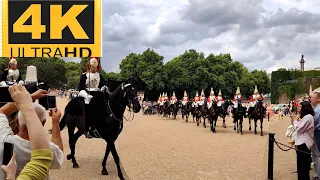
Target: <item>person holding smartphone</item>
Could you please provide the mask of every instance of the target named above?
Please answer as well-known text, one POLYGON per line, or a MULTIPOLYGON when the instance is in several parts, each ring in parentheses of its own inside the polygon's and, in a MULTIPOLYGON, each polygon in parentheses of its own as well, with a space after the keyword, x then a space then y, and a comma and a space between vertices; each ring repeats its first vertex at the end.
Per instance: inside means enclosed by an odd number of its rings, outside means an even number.
POLYGON ((297 113, 299 113, 299 117, 295 112, 290 115, 292 125, 293 124, 296 131, 296 137, 295 141, 296 149, 301 151, 296 151, 297 157, 297 164, 298 180, 305 180, 310 179, 310 175, 309 170, 310 170, 311 158, 310 154, 307 154, 303 152, 311 153, 311 148, 313 147, 314 143, 314 119, 313 117, 314 113, 313 109, 311 105, 308 101, 304 101, 300 103, 299 103, 297 107, 297 113))
POLYGON ((95 115, 93 114, 95 113, 89 112, 90 108, 88 108, 92 99, 97 98, 100 92, 101 94, 100 90, 103 86, 107 86, 107 82, 106 81, 99 72, 101 68, 100 62, 98 58, 94 57, 91 57, 87 66, 87 72, 82 74, 80 78, 79 91, 79 97, 82 97, 85 103, 85 107, 83 109, 85 116, 85 127, 87 132, 86 135, 87 138, 91 138, 94 136, 99 136, 99 134, 95 126, 94 125, 94 120, 97 118, 91 117, 95 115))
MULTIPOLYGON (((4 142, 9 143, 13 145, 13 152, 17 155, 15 156, 16 162, 16 176, 18 176, 25 166, 29 163, 30 159, 26 158, 32 156, 32 149, 30 149, 31 142, 31 138, 29 134, 29 127, 27 127, 27 117, 22 113, 24 112, 20 110, 18 114, 17 123, 19 130, 18 134, 14 136, 11 129, 8 125, 8 121, 5 117, 14 111, 13 110, 17 111, 17 107, 15 107, 14 103, 9 103, 4 106, 0 108, 0 114, 2 113, 4 116, 0 115, 0 127, 3 127, 0 131, 0 142, 4 142), (5 140, 1 140, 2 136, 5 140)), ((52 138, 49 144, 50 149, 53 154, 53 159, 50 165, 50 169, 57 169, 61 168, 64 159, 62 139, 61 137, 59 125, 61 114, 59 110, 53 110, 48 113, 52 118, 52 138)), ((46 122, 46 111, 44 107, 37 103, 32 103, 31 107, 35 112, 39 121, 43 126, 46 122)), ((33 100, 39 99, 39 97, 43 97, 47 96, 47 92, 43 90, 39 90, 32 95, 33 100)), ((4 173, 0 170, 0 179, 4 179, 4 173)), ((2 146, 3 147, 0 143, 0 155, 2 146)), ((4 147, 6 152, 8 148, 4 147)), ((0 156, 0 163, 1 161, 2 156, 0 156)), ((46 178, 49 179, 49 177, 46 178)))
MULTIPOLYGON (((15 159, 16 155, 13 154, 12 158, 8 165, 2 165, 2 169, 6 175, 6 179, 11 180, 15 179, 20 180, 45 179, 47 176, 49 167, 53 158, 52 152, 49 144, 47 140, 46 132, 37 115, 34 108, 32 108, 33 99, 38 99, 41 97, 47 96, 43 90, 39 90, 31 96, 24 86, 20 85, 14 85, 9 88, 10 93, 15 103, 9 103, 4 106, 0 108, 0 140, 1 144, 0 148, 0 154, 3 155, 3 146, 2 142, 4 142, 8 139, 14 135, 11 129, 8 124, 8 120, 6 119, 6 115, 10 114, 19 110, 20 110, 26 122, 26 126, 29 128, 28 135, 30 139, 31 159, 24 168, 16 179, 16 165, 15 159)), ((15 147, 19 145, 20 144, 15 144, 15 147)))

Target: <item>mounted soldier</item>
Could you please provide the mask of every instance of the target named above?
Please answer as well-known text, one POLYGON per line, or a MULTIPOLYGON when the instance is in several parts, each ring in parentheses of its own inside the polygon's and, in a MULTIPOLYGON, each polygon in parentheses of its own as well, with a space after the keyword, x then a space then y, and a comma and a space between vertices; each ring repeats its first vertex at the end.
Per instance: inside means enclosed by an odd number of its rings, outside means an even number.
POLYGON ((100 89, 104 86, 107 86, 107 82, 105 80, 99 72, 101 69, 100 61, 98 58, 92 57, 91 57, 87 65, 87 72, 83 73, 80 78, 79 91, 78 97, 82 97, 85 104, 84 108, 85 118, 85 127, 87 132, 86 135, 87 138, 92 138, 93 136, 98 137, 100 136, 95 126, 94 127, 95 121, 94 112, 91 112, 89 106, 90 108, 90 102, 96 98, 100 98, 97 96, 102 93, 100 89))
POLYGON ((182 105, 184 106, 188 103, 189 99, 187 95, 186 91, 184 91, 184 97, 182 99, 182 105))
POLYGON ((192 106, 194 107, 198 107, 200 100, 200 98, 198 94, 198 90, 196 93, 196 96, 194 97, 192 106))
POLYGON ((21 74, 17 68, 18 66, 17 60, 13 57, 10 57, 9 60, 8 64, 8 68, 6 69, 5 70, 1 76, 0 83, 1 81, 1 86, 12 85, 17 83, 22 84, 24 84, 23 80, 22 82, 21 74))
POLYGON ((248 116, 250 116, 254 107, 255 107, 258 102, 262 102, 263 100, 262 96, 260 95, 258 91, 257 86, 255 86, 255 89, 253 94, 250 98, 250 107, 248 111, 248 116))
POLYGON ((234 109, 238 108, 238 101, 241 105, 242 103, 243 98, 240 91, 240 88, 238 87, 236 92, 232 101, 233 105, 233 115, 234 113, 234 109))
POLYGON ((158 99, 158 103, 160 107, 161 106, 163 105, 162 102, 162 97, 161 92, 158 99))
POLYGON ((164 102, 168 101, 169 99, 167 95, 167 93, 165 93, 164 100, 164 102))
POLYGON ((220 107, 221 107, 224 102, 224 100, 222 96, 221 90, 220 89, 218 94, 217 101, 217 106, 220 107))
POLYGON ((211 88, 210 95, 207 100, 208 104, 208 107, 207 107, 209 110, 212 105, 213 100, 214 101, 217 101, 217 98, 214 94, 213 88, 211 88))
POLYGON ((177 99, 175 95, 175 92, 173 92, 173 94, 170 99, 170 104, 172 104, 172 105, 176 103, 177 101, 177 99))
POLYGON ((204 91, 202 88, 201 95, 199 104, 201 107, 204 103, 206 99, 204 92, 204 91))

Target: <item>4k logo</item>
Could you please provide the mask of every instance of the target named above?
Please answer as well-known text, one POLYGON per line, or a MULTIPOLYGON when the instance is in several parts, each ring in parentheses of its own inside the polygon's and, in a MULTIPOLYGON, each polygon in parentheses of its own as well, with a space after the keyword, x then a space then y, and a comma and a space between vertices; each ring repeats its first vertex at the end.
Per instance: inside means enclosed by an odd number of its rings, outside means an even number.
POLYGON ((50 0, 8 0, 3 2, 3 11, 9 15, 3 19, 3 56, 24 57, 74 57, 101 56, 101 4, 100 0, 50 0))

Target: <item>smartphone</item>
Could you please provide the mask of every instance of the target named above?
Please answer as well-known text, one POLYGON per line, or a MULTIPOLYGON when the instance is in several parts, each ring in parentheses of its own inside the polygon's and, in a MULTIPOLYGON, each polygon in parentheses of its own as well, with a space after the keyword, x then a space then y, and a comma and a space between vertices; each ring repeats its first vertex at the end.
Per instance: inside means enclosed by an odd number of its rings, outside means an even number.
POLYGON ((48 109, 51 110, 55 110, 56 108, 56 96, 54 95, 48 95, 47 98, 48 109))
POLYGON ((13 155, 13 146, 14 148, 13 144, 5 142, 4 145, 3 160, 2 165, 8 165, 8 164, 10 161, 13 155))
POLYGON ((0 86, 0 103, 4 103, 13 102, 13 100, 10 93, 8 89, 9 89, 9 86, 0 86))

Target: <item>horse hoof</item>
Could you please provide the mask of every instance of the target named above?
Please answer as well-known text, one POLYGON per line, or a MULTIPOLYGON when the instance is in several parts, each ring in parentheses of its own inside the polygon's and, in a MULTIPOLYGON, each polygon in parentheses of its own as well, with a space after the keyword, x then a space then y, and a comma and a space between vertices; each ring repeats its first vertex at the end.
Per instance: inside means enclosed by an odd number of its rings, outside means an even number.
POLYGON ((106 170, 102 170, 102 175, 108 175, 108 171, 106 170))
POLYGON ((242 132, 241 135, 244 135, 242 132))
POLYGON ((263 136, 263 134, 260 135, 263 136))
POLYGON ((79 168, 79 166, 76 162, 74 165, 73 163, 73 168, 79 168))
POLYGON ((71 154, 68 154, 67 156, 67 160, 71 160, 72 157, 71 154))
POLYGON ((233 129, 236 130, 236 128, 233 129))
POLYGON ((251 127, 250 126, 249 131, 251 131, 251 127))

